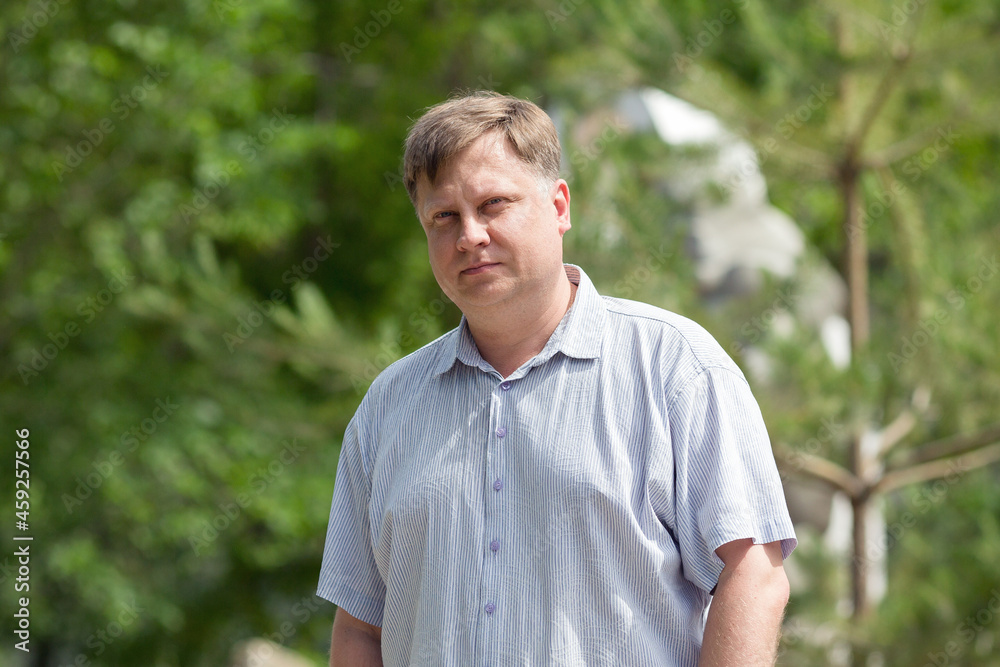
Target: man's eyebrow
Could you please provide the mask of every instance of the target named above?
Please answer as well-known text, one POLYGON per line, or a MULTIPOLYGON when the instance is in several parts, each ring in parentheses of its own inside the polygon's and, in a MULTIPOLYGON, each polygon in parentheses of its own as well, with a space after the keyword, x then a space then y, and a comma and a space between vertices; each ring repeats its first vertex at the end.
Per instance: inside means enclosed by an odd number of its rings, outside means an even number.
POLYGON ((427 199, 421 208, 421 213, 426 216, 431 212, 436 209, 445 208, 445 200, 441 199, 427 199))
MULTIPOLYGON (((510 187, 497 183, 486 183, 480 186, 478 184, 472 196, 477 199, 499 196, 514 198, 518 196, 510 187)), ((443 208, 448 208, 450 204, 450 197, 446 196, 436 197, 431 196, 426 199, 421 209, 422 213, 429 213, 432 209, 443 208)))

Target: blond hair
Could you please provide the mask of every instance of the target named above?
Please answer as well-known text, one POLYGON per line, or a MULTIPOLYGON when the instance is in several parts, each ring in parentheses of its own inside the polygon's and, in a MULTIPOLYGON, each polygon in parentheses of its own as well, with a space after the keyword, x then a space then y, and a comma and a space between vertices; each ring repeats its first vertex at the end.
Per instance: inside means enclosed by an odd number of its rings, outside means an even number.
POLYGON ((424 173, 433 185, 439 170, 447 160, 467 147, 484 134, 494 131, 502 133, 515 153, 545 181, 552 182, 558 178, 561 154, 558 136, 553 122, 545 112, 532 102, 490 91, 477 91, 456 97, 429 108, 412 126, 405 141, 404 164, 404 183, 411 200, 415 205, 417 181, 424 173))

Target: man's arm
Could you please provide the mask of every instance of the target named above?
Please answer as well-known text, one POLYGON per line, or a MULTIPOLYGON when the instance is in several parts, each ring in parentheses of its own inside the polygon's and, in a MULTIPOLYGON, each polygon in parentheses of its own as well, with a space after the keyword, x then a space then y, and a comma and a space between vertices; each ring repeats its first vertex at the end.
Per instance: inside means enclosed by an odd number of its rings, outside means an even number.
POLYGON ((336 613, 332 633, 330 667, 382 667, 381 646, 381 628, 357 619, 338 607, 336 613))
POLYGON ((704 636, 699 667, 758 667, 771 666, 775 662, 782 618, 789 593, 788 581, 782 566, 781 542, 753 545, 751 538, 726 543, 715 551, 725 565, 719 579, 709 611, 704 636))

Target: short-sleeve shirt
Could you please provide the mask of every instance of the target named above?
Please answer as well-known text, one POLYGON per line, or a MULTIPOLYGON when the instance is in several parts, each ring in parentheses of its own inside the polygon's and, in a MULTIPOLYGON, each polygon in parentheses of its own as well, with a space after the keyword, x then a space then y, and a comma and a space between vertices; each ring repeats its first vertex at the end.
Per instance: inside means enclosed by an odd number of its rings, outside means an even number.
POLYGON ((535 665, 696 666, 708 607, 723 566, 714 549, 733 540, 751 538, 756 544, 780 541, 784 558, 796 544, 764 422, 742 372, 703 328, 682 316, 642 303, 600 296, 580 267, 564 265, 571 281, 578 285, 575 300, 541 352, 505 379, 481 357, 464 319, 457 328, 388 367, 376 378, 345 431, 317 593, 359 619, 382 628, 382 655, 386 667, 418 665, 535 665))

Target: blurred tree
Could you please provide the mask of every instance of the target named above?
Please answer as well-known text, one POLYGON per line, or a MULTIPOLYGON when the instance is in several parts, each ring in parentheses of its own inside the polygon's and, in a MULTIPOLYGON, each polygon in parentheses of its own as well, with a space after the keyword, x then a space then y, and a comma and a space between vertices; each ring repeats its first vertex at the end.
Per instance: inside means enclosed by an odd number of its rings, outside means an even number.
MULTIPOLYGON (((839 262, 853 287, 855 347, 851 369, 837 372, 809 337, 765 340, 782 370, 760 397, 776 443, 806 443, 828 416, 852 424, 851 436, 796 455, 801 468, 847 488, 863 503, 885 494, 890 526, 915 513, 919 519, 889 545, 891 594, 857 642, 894 664, 911 664, 941 650, 989 600, 998 538, 995 477, 970 471, 941 495, 929 484, 907 498, 891 487, 938 470, 931 461, 986 442, 1000 389, 995 336, 998 281, 982 276, 996 246, 996 178, 997 12, 989 2, 890 5, 723 2, 617 3, 604 0, 488 3, 192 0, 178 3, 5 3, 0 12, 0 358, 0 423, 31 431, 32 664, 219 665, 237 640, 261 634, 323 660, 333 611, 313 599, 341 433, 368 383, 384 366, 453 326, 459 316, 435 285, 399 174, 401 143, 410 120, 457 88, 494 88, 566 110, 566 126, 632 85, 658 85, 715 112, 758 145, 776 202, 797 219, 818 251, 839 262), (848 456, 867 432, 880 433, 879 464, 848 456)), ((595 156, 566 165, 574 186, 574 227, 566 249, 611 294, 650 301, 713 322, 720 338, 732 337, 721 316, 702 309, 682 247, 683 227, 664 223, 685 213, 656 190, 665 151, 625 136, 595 156)), ((792 664, 827 660, 814 629, 831 615, 798 599, 804 629, 786 649, 792 664)), ((987 664, 994 625, 961 645, 966 664, 987 664)), ((11 498, 11 477, 2 476, 0 494, 11 498)), ((0 613, 10 619, 11 598, 2 596, 0 613)), ((566 136, 568 151, 587 149, 566 136)))
MULTIPOLYGON (((1000 65, 996 58, 1000 17, 993 3, 797 3, 705 2, 666 6, 650 3, 628 5, 593 0, 558 25, 586 46, 565 55, 564 63, 585 62, 590 81, 618 80, 599 89, 612 92, 635 86, 658 86, 713 112, 756 145, 776 203, 797 218, 813 245, 840 269, 849 289, 852 354, 851 366, 842 373, 832 368, 817 339, 801 334, 789 340, 772 334, 764 346, 782 362, 761 398, 785 471, 818 479, 848 495, 853 506, 854 540, 850 562, 854 626, 850 631, 855 665, 877 660, 910 665, 884 648, 905 642, 909 657, 935 655, 948 639, 940 633, 913 632, 888 613, 901 607, 893 595, 909 597, 916 583, 896 569, 900 549, 893 549, 890 594, 882 624, 872 624, 868 566, 897 544, 915 545, 913 532, 926 532, 927 543, 938 541, 949 524, 947 505, 937 508, 954 485, 987 491, 972 470, 1000 459, 1000 425, 995 423, 1000 381, 1000 352, 987 332, 995 328, 992 304, 1000 293, 995 252, 997 195, 987 184, 998 174, 994 152, 1000 133, 996 113, 1000 65), (888 497, 889 534, 873 535, 867 523, 888 497), (816 439, 824 418, 848 425, 837 438, 816 439), (909 501, 900 501, 902 491, 922 482, 909 501), (931 506, 942 523, 924 526, 931 506)), ((999 582, 985 563, 965 588, 949 576, 950 586, 923 592, 924 629, 943 604, 960 608, 999 582)), ((977 653, 963 645, 964 661, 983 654, 988 628, 977 634, 977 653)), ((982 544, 997 544, 987 531, 982 544)), ((724 340, 734 333, 716 330, 724 340)))

